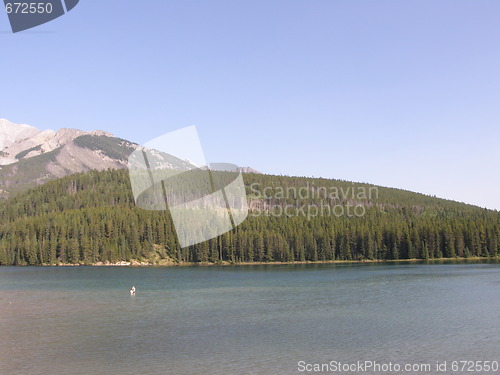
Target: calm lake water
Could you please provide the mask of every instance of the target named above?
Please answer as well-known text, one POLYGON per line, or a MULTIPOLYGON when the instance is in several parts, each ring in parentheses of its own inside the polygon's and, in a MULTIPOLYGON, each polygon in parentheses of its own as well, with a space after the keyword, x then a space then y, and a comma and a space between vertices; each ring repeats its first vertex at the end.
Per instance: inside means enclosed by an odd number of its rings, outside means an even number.
POLYGON ((372 361, 407 364, 431 363, 434 369, 436 361, 483 360, 500 360, 500 263, 478 264, 384 264, 248 266, 228 267, 135 268, 123 267, 8 267, 0 268, 0 373, 8 375, 102 374, 300 374, 298 362, 313 363, 372 361), (132 284, 138 289, 135 297, 128 294, 132 284))

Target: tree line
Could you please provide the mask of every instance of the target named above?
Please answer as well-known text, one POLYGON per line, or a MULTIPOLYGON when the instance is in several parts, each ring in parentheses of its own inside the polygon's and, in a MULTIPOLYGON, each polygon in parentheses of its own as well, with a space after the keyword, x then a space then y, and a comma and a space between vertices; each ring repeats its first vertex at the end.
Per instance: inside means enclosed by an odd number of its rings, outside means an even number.
MULTIPOLYGON (((172 219, 167 211, 146 211, 135 206, 126 169, 99 172, 95 171, 64 177, 25 192, 0 203, 0 265, 87 264, 136 260, 169 259, 175 262, 281 262, 304 261, 424 259, 464 257, 492 257, 500 255, 500 212, 395 189, 380 188, 377 196, 353 201, 352 196, 344 200, 364 207, 364 215, 351 217, 326 215, 307 218, 302 216, 275 216, 264 208, 282 205, 319 204, 323 198, 313 194, 302 200, 295 196, 255 195, 255 184, 285 188, 308 186, 345 187, 362 185, 345 181, 251 174, 245 174, 244 178, 250 201, 257 201, 264 210, 257 216, 251 212, 247 220, 231 231, 211 240, 183 249, 178 244, 172 219)), ((342 199, 332 200, 336 204, 346 203, 342 199)))

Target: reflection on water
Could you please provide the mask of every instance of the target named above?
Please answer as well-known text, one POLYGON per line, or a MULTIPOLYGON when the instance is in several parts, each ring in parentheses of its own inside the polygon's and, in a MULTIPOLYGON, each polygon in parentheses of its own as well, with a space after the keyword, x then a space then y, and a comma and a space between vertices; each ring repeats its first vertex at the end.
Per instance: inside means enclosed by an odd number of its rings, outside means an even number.
POLYGON ((405 363, 433 363, 446 360, 497 360, 500 346, 500 265, 495 262, 487 264, 342 264, 218 267, 152 268, 90 267, 66 268, 0 268, 0 372, 11 375, 57 374, 298 374, 297 362, 323 363, 335 360, 343 363, 368 360, 405 363), (135 297, 128 292, 133 284, 137 289, 135 297))

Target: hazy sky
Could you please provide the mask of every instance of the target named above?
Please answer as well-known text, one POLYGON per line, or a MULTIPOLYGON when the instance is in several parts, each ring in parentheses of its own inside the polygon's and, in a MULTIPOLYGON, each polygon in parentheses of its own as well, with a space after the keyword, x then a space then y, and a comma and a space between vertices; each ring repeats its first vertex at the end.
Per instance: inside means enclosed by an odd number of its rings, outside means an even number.
POLYGON ((107 130, 118 136, 141 143, 164 133, 190 125, 197 125, 208 161, 250 166, 265 173, 338 178, 403 188, 500 210, 500 1, 487 1, 381 1, 289 0, 285 1, 147 0, 81 0, 77 7, 59 19, 26 32, 11 34, 6 13, 0 9, 0 117, 45 129, 66 127, 107 130))

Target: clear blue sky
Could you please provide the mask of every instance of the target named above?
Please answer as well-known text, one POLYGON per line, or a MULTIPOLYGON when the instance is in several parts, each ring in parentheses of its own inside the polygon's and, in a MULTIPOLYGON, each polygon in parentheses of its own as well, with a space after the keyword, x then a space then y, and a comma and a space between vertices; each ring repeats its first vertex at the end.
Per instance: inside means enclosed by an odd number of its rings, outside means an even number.
POLYGON ((6 14, 0 10, 0 117, 45 129, 66 127, 107 130, 118 136, 140 143, 169 131, 196 124, 209 162, 232 162, 268 173, 339 178, 403 188, 500 210, 500 1, 487 1, 365 1, 305 0, 301 1, 111 0, 100 1, 82 0, 75 9, 55 21, 23 33, 11 34, 6 14))

